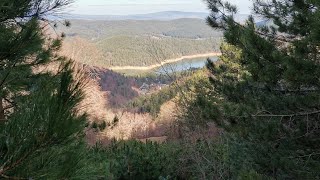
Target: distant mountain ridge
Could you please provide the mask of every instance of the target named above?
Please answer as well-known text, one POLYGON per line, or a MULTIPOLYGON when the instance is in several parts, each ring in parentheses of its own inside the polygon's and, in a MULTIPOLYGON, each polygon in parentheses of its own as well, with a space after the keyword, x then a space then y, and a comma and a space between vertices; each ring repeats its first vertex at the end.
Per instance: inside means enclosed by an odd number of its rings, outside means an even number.
POLYGON ((144 14, 124 15, 87 15, 73 14, 65 15, 64 18, 71 19, 92 20, 115 20, 113 21, 122 20, 173 20, 177 19, 186 18, 205 19, 209 14, 210 13, 196 12, 192 12, 172 11, 165 11, 161 12, 152 13, 144 14))
MULTIPOLYGON (((144 14, 122 15, 91 15, 71 14, 65 15, 62 17, 71 20, 82 20, 103 21, 114 21, 133 20, 139 21, 148 20, 169 21, 173 20, 182 19, 199 19, 204 20, 210 15, 209 13, 201 12, 192 12, 172 11, 162 11, 164 12, 159 12, 144 14)), ((249 15, 247 14, 236 14, 234 18, 238 22, 243 23, 248 19, 249 15)), ((256 21, 261 21, 261 19, 257 17, 256 21)))

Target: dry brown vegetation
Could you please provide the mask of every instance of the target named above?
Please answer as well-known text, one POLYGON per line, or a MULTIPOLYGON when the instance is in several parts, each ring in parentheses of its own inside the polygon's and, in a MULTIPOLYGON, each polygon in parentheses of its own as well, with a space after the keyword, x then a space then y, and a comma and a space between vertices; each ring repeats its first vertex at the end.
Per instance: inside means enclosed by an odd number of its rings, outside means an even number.
POLYGON ((100 84, 101 80, 100 77, 104 75, 104 71, 108 71, 110 70, 83 65, 83 70, 89 79, 87 84, 84 89, 85 94, 85 98, 81 105, 82 110, 87 113, 91 124, 94 123, 101 124, 104 120, 108 126, 104 130, 92 129, 89 127, 86 132, 88 143, 92 145, 100 141, 106 145, 111 139, 121 139, 125 140, 132 139, 148 139, 146 138, 157 139, 167 137, 170 133, 170 129, 175 118, 175 105, 172 101, 167 103, 162 106, 159 117, 155 120, 151 115, 144 113, 138 113, 128 112, 122 108, 115 109, 107 103, 110 96, 110 92, 105 90, 100 84), (115 117, 119 118, 118 122, 114 122, 115 117), (93 71, 96 76, 91 75, 93 71))
POLYGON ((88 139, 90 144, 94 144, 95 142, 100 141, 104 143, 108 143, 110 139, 126 140, 133 139, 144 140, 148 139, 153 141, 162 142, 168 138, 172 138, 173 134, 172 128, 174 127, 175 118, 174 114, 176 109, 172 108, 172 103, 169 103, 162 106, 161 114, 167 114, 158 117, 160 118, 154 119, 150 114, 140 114, 128 112, 121 112, 121 109, 117 112, 106 109, 106 111, 108 114, 107 116, 111 125, 101 132, 92 130, 88 132, 88 139), (116 116, 119 118, 119 122, 113 125, 112 118, 116 116))
MULTIPOLYGON (((84 102, 84 107, 90 118, 91 123, 95 122, 99 124, 105 121, 107 125, 105 129, 101 130, 97 129, 88 129, 87 134, 87 140, 89 144, 93 145, 98 142, 102 142, 104 144, 109 144, 112 139, 124 140, 137 139, 143 142, 148 140, 162 143, 167 140, 174 140, 183 137, 193 141, 204 138, 215 137, 221 132, 214 126, 216 125, 208 123, 208 127, 205 131, 203 128, 190 131, 189 129, 181 125, 178 120, 179 116, 179 113, 183 113, 179 107, 177 107, 177 101, 174 99, 165 103, 161 106, 159 114, 156 118, 147 113, 139 113, 129 112, 121 108, 114 108, 107 104, 110 93, 109 91, 105 91, 98 82, 102 80, 99 78, 105 76, 104 71, 110 72, 109 71, 101 68, 97 68, 86 66, 86 70, 89 74, 93 72, 97 73, 98 76, 90 76, 92 79, 85 90, 86 94, 86 98, 84 102), (118 120, 115 122, 115 117, 118 120)), ((112 80, 106 81, 104 83, 112 82, 112 80)))
MULTIPOLYGON (((134 79, 126 78, 122 77, 121 75, 107 69, 90 66, 84 64, 94 64, 104 68, 104 63, 98 64, 107 56, 92 42, 84 38, 78 36, 66 40, 62 48, 61 54, 77 61, 77 67, 81 72, 85 74, 86 80, 86 85, 84 89, 85 98, 80 107, 82 111, 87 113, 89 120, 89 125, 86 131, 86 138, 88 143, 92 145, 100 141, 104 144, 108 144, 111 139, 121 139, 125 140, 132 139, 137 139, 143 142, 149 140, 159 142, 163 142, 169 139, 179 138, 181 134, 180 128, 176 121, 176 116, 178 112, 174 101, 170 101, 162 105, 159 115, 155 120, 150 114, 144 113, 140 113, 128 112, 120 108, 119 104, 123 104, 129 100, 138 96, 136 89, 139 87, 136 83, 134 79), (101 123, 105 122, 106 128, 99 131, 99 128, 91 129, 93 123, 102 124, 101 123), (114 122, 116 116, 118 121, 114 122)), ((215 128, 209 128, 208 134, 216 134, 215 128)), ((189 137, 196 137, 194 134, 189 137)))

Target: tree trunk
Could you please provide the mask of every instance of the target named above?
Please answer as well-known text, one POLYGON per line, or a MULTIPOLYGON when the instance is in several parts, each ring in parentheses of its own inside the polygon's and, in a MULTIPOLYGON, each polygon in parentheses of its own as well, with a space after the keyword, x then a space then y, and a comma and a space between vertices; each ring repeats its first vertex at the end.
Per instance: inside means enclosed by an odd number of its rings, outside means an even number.
POLYGON ((4 98, 0 97, 0 122, 4 122, 5 120, 4 108, 3 103, 3 99, 4 98))

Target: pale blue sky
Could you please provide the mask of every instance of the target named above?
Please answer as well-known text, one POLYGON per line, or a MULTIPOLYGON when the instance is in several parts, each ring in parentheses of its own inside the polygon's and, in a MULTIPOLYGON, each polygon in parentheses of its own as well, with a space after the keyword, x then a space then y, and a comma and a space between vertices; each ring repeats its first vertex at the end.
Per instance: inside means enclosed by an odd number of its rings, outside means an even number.
MULTIPOLYGON (((203 12, 208 12, 205 4, 203 0, 75 0, 75 3, 68 10, 69 13, 76 14, 104 15, 117 15, 138 14, 142 14, 163 11, 180 11, 203 12)), ((231 3, 236 4, 239 8, 241 13, 246 14, 250 12, 249 7, 251 4, 250 0, 229 0, 231 3)))

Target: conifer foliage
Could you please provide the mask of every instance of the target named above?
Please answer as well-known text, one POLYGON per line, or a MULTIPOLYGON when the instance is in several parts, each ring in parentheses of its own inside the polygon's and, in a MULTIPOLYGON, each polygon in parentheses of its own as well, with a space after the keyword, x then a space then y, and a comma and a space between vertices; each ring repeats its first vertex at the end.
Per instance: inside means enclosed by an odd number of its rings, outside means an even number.
POLYGON ((82 89, 85 84, 82 78, 78 78, 79 73, 75 72, 72 64, 57 54, 61 44, 62 37, 52 38, 46 35, 46 28, 57 25, 51 21, 54 15, 72 2, 68 0, 1 0, 0 5, 0 128, 0 177, 10 179, 67 179, 72 178, 79 179, 96 178, 99 167, 105 167, 97 162, 91 151, 87 149, 83 141, 82 142, 86 118, 86 114, 81 114, 76 110, 83 97, 82 89), (61 65, 58 72, 39 72, 35 69, 53 62, 61 65))
POLYGON ((15 100, 21 96, 21 91, 32 88, 32 84, 39 75, 32 73, 32 68, 49 63, 49 62, 62 60, 62 58, 56 54, 61 45, 61 38, 51 38, 44 35, 50 26, 57 26, 54 22, 48 20, 49 15, 53 15, 64 7, 72 2, 68 0, 24 0, 20 1, 14 0, 2 0, 0 3, 0 83, 0 119, 4 121, 5 117, 4 111, 15 106, 15 100))
POLYGON ((222 52, 221 63, 216 64, 209 62, 208 67, 212 74, 211 81, 214 87, 215 113, 214 119, 217 124, 236 137, 243 144, 242 149, 247 155, 242 157, 242 162, 249 162, 249 165, 241 170, 248 172, 254 171, 261 175, 278 179, 295 178, 316 179, 320 177, 319 171, 320 157, 320 76, 319 52, 320 48, 320 33, 319 28, 320 20, 320 1, 312 0, 276 0, 270 1, 254 0, 254 14, 265 19, 262 23, 256 23, 254 16, 250 16, 245 24, 241 24, 235 21, 234 16, 237 12, 237 8, 229 3, 218 0, 206 0, 212 13, 208 18, 208 24, 215 28, 223 29, 226 44, 222 45, 222 52))

